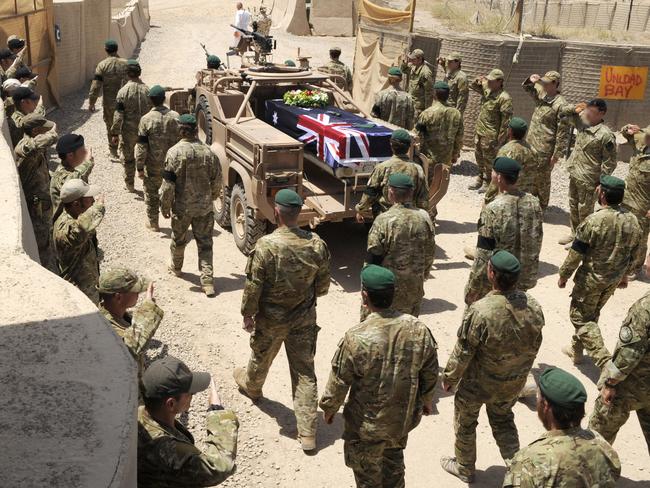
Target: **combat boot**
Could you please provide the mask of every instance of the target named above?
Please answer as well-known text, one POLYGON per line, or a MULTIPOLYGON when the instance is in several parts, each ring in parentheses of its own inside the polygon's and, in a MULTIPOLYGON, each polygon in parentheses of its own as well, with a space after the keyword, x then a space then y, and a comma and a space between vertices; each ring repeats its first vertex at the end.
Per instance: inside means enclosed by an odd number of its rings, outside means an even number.
POLYGON ((203 284, 202 287, 203 291, 207 297, 214 297, 216 294, 214 287, 212 284, 203 284))
POLYGON ((110 147, 109 150, 109 159, 113 162, 119 162, 120 160, 119 154, 118 153, 117 148, 113 147, 110 147))
POLYGON ((150 230, 155 232, 159 232, 160 230, 159 225, 157 221, 147 220, 145 223, 146 228, 150 230))
POLYGON ((316 437, 314 436, 299 436, 299 440, 301 444, 301 449, 306 452, 314 451, 316 448, 316 437))
POLYGON ((573 233, 568 233, 564 235, 558 240, 558 244, 564 245, 572 243, 575 237, 573 233))
POLYGON ((562 348, 562 352, 571 359, 574 365, 580 365, 584 360, 584 356, 582 348, 579 348, 573 345, 569 345, 571 346, 566 346, 562 348))
POLYGON ((246 369, 242 368, 236 368, 233 372, 233 377, 239 389, 239 392, 243 394, 249 398, 254 402, 258 401, 262 396, 262 391, 257 392, 248 389, 247 384, 247 374, 246 369))
POLYGON ((468 189, 473 190, 477 190, 482 187, 483 183, 483 179, 481 175, 479 175, 478 177, 477 175, 475 182, 468 186, 468 189))
POLYGON ((484 194, 487 190, 489 187, 489 181, 487 180, 483 180, 481 187, 478 189, 478 193, 480 194, 484 194))
POLYGON ((535 396, 537 391, 537 384, 533 375, 529 373, 527 377, 526 383, 520 392, 518 396, 519 399, 523 399, 523 398, 535 396))
POLYGON ((463 251, 466 258, 470 260, 474 260, 476 257, 476 247, 470 246, 466 246, 463 251))
POLYGON ((125 183, 125 189, 130 193, 134 193, 136 192, 135 187, 133 183, 125 183))
POLYGON ((460 467, 455 457, 442 456, 440 460, 441 467, 447 472, 451 474, 466 483, 472 483, 474 480, 474 472, 468 475, 464 475, 460 473, 460 467))
POLYGON ((168 270, 169 272, 177 277, 179 277, 182 275, 182 271, 174 266, 173 262, 170 262, 168 266, 168 270))

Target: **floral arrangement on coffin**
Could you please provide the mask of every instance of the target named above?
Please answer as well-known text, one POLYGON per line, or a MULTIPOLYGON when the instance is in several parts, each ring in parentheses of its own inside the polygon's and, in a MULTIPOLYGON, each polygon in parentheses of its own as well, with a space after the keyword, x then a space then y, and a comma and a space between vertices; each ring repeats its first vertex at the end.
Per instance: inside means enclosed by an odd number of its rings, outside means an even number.
POLYGON ((327 94, 321 91, 313 90, 293 90, 285 93, 283 97, 284 103, 290 106, 293 106, 305 108, 311 108, 324 107, 329 104, 329 98, 327 94))

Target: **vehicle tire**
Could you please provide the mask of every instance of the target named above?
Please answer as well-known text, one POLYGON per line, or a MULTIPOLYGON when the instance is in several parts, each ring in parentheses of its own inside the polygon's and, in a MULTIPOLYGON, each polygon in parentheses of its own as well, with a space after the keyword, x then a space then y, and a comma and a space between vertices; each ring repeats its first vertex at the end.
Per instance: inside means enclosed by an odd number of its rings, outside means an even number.
POLYGON ((202 94, 198 100, 195 111, 195 115, 197 120, 198 134, 198 138, 207 145, 212 145, 212 117, 208 100, 202 94))
POLYGON ((214 209, 214 217, 217 224, 223 228, 231 228, 231 216, 230 212, 231 202, 231 189, 226 184, 222 174, 219 175, 221 182, 221 189, 219 197, 215 200, 213 205, 214 209))
POLYGON ((254 218, 254 210, 247 206, 246 196, 245 191, 242 185, 238 183, 233 187, 230 200, 230 213, 231 227, 234 240, 238 248, 243 254, 248 255, 254 248, 255 244, 259 238, 266 234, 267 221, 254 218))

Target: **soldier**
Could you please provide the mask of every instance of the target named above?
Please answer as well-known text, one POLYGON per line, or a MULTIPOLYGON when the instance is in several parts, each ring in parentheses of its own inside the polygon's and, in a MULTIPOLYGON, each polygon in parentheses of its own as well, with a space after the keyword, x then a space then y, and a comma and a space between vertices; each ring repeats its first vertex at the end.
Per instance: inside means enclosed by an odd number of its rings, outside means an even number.
POLYGON ((224 408, 213 380, 208 372, 193 372, 181 361, 170 355, 153 362, 143 374, 142 383, 144 405, 138 408, 138 422, 137 477, 139 488, 213 486, 221 483, 234 472, 239 422, 234 412, 224 408), (206 419, 207 435, 205 441, 206 447, 203 452, 195 446, 193 436, 182 423, 176 420, 176 416, 189 410, 193 395, 206 389, 210 387, 206 419))
POLYGON ((15 89, 12 95, 12 99, 14 103, 14 110, 9 120, 8 118, 11 139, 13 146, 16 147, 18 143, 22 138, 24 134, 22 125, 24 117, 32 112, 45 117, 45 111, 42 105, 39 103, 40 99, 39 95, 29 88, 21 86, 15 89))
POLYGON ((47 150, 57 142, 58 137, 55 124, 39 115, 32 112, 23 119, 23 127, 25 134, 15 149, 16 163, 21 182, 23 192, 32 224, 38 248, 40 261, 43 266, 53 271, 56 269, 52 245, 52 219, 53 213, 50 192, 50 176, 47 159, 47 150))
POLYGON ((91 85, 89 96, 89 111, 95 111, 95 105, 101 91, 102 94, 102 105, 104 122, 106 126, 110 155, 111 159, 118 160, 119 156, 117 151, 118 147, 111 136, 111 128, 117 103, 117 96, 118 92, 126 82, 127 78, 126 71, 127 69, 126 60, 118 56, 118 45, 116 41, 109 39, 104 44, 107 57, 99 63, 96 68, 94 78, 91 85))
POLYGON ((207 69, 209 69, 220 70, 222 66, 222 63, 219 57, 215 55, 208 55, 206 56, 207 62, 207 69))
POLYGON ((424 52, 420 49, 414 49, 408 56, 408 63, 403 59, 401 66, 401 71, 408 76, 409 80, 407 90, 414 100, 415 110, 414 120, 418 119, 421 112, 430 106, 433 100, 433 88, 434 78, 430 69, 427 65, 424 59, 424 52))
POLYGON ((412 140, 410 135, 404 128, 393 131, 390 141, 393 157, 376 165, 373 169, 360 203, 356 205, 356 221, 362 224, 365 220, 363 214, 371 212, 374 217, 387 210, 391 205, 388 199, 388 177, 393 173, 404 173, 410 175, 415 184, 414 195, 414 206, 428 210, 428 187, 422 167, 411 160, 408 155, 412 140))
POLYGON ((7 47, 14 55, 18 55, 22 53, 26 46, 26 41, 20 38, 16 35, 10 35, 7 39, 7 47))
POLYGON ((468 308, 458 333, 458 340, 443 372, 443 389, 448 392, 457 387, 454 400, 455 457, 441 457, 441 465, 444 470, 469 484, 474 478, 476 455, 476 428, 480 409, 485 404, 493 434, 503 459, 508 463, 519 449, 519 440, 512 410, 525 383, 542 342, 542 329, 544 325, 544 316, 540 305, 532 296, 518 289, 517 283, 521 268, 519 261, 509 252, 502 250, 491 255, 486 273, 493 290, 488 295, 474 303, 468 308))
POLYGON ((504 78, 503 72, 498 69, 492 69, 488 75, 476 78, 469 87, 481 95, 481 106, 475 129, 475 156, 479 174, 474 184, 470 185, 468 189, 476 189, 482 192, 487 190, 491 177, 491 167, 499 148, 506 142, 508 125, 513 113, 512 100, 510 96, 503 88, 504 78))
POLYGON ((96 229, 102 221, 105 213, 104 198, 97 187, 77 178, 66 181, 61 190, 61 202, 54 215, 55 222, 53 228, 53 241, 61 277, 72 283, 83 292, 97 305, 99 301, 98 285, 99 271, 98 246, 96 236, 96 229))
POLYGON ((576 105, 565 104, 560 110, 560 114, 575 125, 577 134, 573 150, 568 160, 569 180, 569 193, 571 232, 559 240, 559 244, 568 244, 573 241, 578 227, 585 219, 589 215, 593 213, 596 200, 596 189, 601 175, 611 175, 617 165, 616 142, 614 134, 604 123, 604 117, 607 111, 607 103, 602 99, 594 99, 587 103, 582 102, 576 105))
POLYGON ((414 183, 412 177, 403 173, 392 173, 388 179, 390 208, 375 219, 368 235, 367 253, 366 262, 383 266, 395 274, 396 282, 394 296, 391 308, 396 311, 419 317, 421 303, 424 293, 423 285, 430 272, 435 252, 435 231, 431 219, 426 211, 414 207, 412 203, 414 183))
POLYGON ((341 53, 341 47, 333 47, 329 49, 330 61, 325 66, 327 72, 331 74, 338 75, 344 78, 346 85, 346 90, 352 93, 353 80, 351 71, 344 63, 339 60, 341 53))
POLYGON ((283 189, 276 193, 274 215, 278 228, 271 234, 260 238, 248 259, 245 287, 242 300, 243 329, 250 333, 251 356, 247 368, 235 368, 233 375, 236 383, 243 394, 256 401, 262 396, 262 389, 273 360, 284 342, 289 365, 299 441, 304 452, 316 449, 317 405, 317 387, 314 363, 318 330, 316 315, 316 299, 327 294, 330 282, 330 256, 326 244, 313 232, 300 229, 297 224, 303 201, 293 190, 283 189))
POLYGON ((149 98, 153 107, 150 111, 141 118, 138 131, 138 141, 135 147, 134 152, 138 177, 143 180, 144 192, 147 216, 146 228, 159 232, 158 218, 160 205, 159 190, 163 180, 162 175, 165 157, 169 149, 179 141, 179 131, 178 124, 179 114, 171 110, 164 105, 165 99, 165 89, 159 85, 154 85, 149 92, 149 98))
POLYGON ((412 97, 401 88, 402 76, 401 70, 397 67, 391 67, 388 71, 388 79, 389 87, 377 93, 372 110, 372 115, 389 123, 408 130, 412 129, 414 121, 414 105, 412 97))
POLYGON ((50 186, 50 193, 52 204, 52 208, 56 211, 60 201, 59 197, 63 184, 68 180, 74 178, 82 179, 83 181, 88 182, 88 178, 94 167, 94 158, 91 150, 86 149, 83 136, 72 133, 61 136, 56 145, 56 150, 61 162, 54 172, 51 179, 50 186))
POLYGON ((154 292, 154 283, 139 276, 132 271, 124 268, 114 268, 99 274, 98 289, 100 301, 99 310, 108 321, 116 333, 123 341, 138 364, 138 381, 144 370, 144 352, 150 340, 157 330, 164 315, 163 310, 155 303, 154 292), (142 304, 131 314, 126 311, 137 305, 139 295, 146 291, 146 297, 142 304))
POLYGON ((559 271, 558 286, 564 289, 569 278, 576 272, 574 279, 575 284, 571 294, 570 319, 575 329, 571 345, 562 351, 571 358, 576 365, 583 361, 583 345, 598 367, 602 367, 611 356, 605 346, 598 325, 600 311, 618 287, 625 288, 627 284, 627 276, 639 266, 638 247, 642 231, 635 216, 621 207, 625 189, 624 180, 608 175, 601 175, 600 184, 597 189, 599 203, 602 207, 599 211, 590 215, 579 225, 569 253, 559 271))
POLYGON ((0 48, 0 82, 5 82, 6 80, 11 78, 7 73, 12 67, 14 63, 15 57, 11 51, 7 48, 0 48))
POLYGON ((533 99, 535 106, 526 140, 536 154, 538 162, 538 167, 535 184, 538 189, 540 202, 542 209, 546 209, 549 203, 552 171, 558 160, 566 154, 568 147, 570 135, 570 131, 567 119, 560 116, 560 110, 567 102, 559 92, 560 74, 555 71, 549 71, 542 77, 536 74, 531 75, 522 84, 523 88, 533 99))
POLYGON ((138 127, 141 117, 152 108, 148 95, 150 89, 140 80, 141 68, 138 61, 130 58, 127 62, 126 73, 129 81, 118 91, 116 98, 116 108, 111 129, 111 138, 114 145, 120 144, 123 159, 125 188, 131 193, 135 192, 134 184, 135 170, 135 162, 134 149, 138 139, 138 127))
POLYGON ((345 464, 353 470, 357 488, 404 487, 404 464, 403 451, 407 445, 408 435, 419 423, 422 415, 430 415, 433 411, 433 398, 438 375, 437 345, 429 329, 414 317, 394 311, 391 307, 395 286, 395 277, 390 270, 374 265, 367 265, 361 273, 362 299, 370 314, 366 320, 346 331, 332 360, 332 369, 328 383, 320 401, 325 422, 331 425, 336 413, 344 402, 349 389, 349 397, 343 412, 345 426, 343 434, 345 464))
POLYGON ((7 48, 12 56, 12 65, 6 72, 6 77, 11 78, 15 77, 16 70, 26 65, 25 64, 24 60, 27 53, 26 41, 20 38, 16 35, 12 35, 8 37, 7 44, 7 48))
POLYGON ((469 86, 467 76, 461 69, 462 59, 460 53, 454 52, 447 56, 438 58, 438 62, 446 71, 444 80, 449 86, 449 96, 446 103, 449 107, 455 108, 460 112, 462 118, 467 105, 469 94, 469 86))
MULTIPOLYGON (((633 148, 634 154, 629 163, 629 172, 626 178, 626 189, 622 206, 635 215, 642 231, 638 253, 638 264, 643 263, 648 250, 647 245, 650 228, 650 126, 642 130, 637 125, 626 125, 621 129, 621 133, 633 148), (640 135, 641 139, 637 145, 635 138, 636 133, 640 135)), ((641 275, 642 271, 640 267, 629 277, 633 279, 641 275)))
POLYGON ((537 410, 538 416, 547 432, 538 439, 517 453, 508 467, 502 488, 561 487, 595 486, 613 488, 620 475, 621 467, 618 455, 597 433, 580 428, 580 423, 585 414, 584 405, 587 399, 587 393, 579 380, 572 375, 558 368, 553 367, 545 370, 540 377, 537 398, 537 410))
POLYGON ((272 25, 272 19, 268 15, 266 6, 262 5, 259 8, 259 14, 254 17, 253 22, 254 27, 254 31, 264 36, 269 36, 272 25))
POLYGON ((213 242, 214 212, 213 201, 218 197, 220 189, 218 174, 217 159, 209 147, 197 138, 197 123, 195 115, 185 114, 179 118, 179 133, 182 140, 168 150, 162 175, 163 179, 160 201, 162 215, 166 218, 171 218, 171 261, 168 270, 176 276, 181 276, 185 250, 188 240, 187 232, 190 226, 197 245, 201 285, 204 292, 208 297, 213 297, 215 293, 213 281, 213 242))
POLYGON ((647 293, 632 305, 619 332, 619 339, 613 355, 605 364, 598 383, 600 394, 596 400, 593 414, 589 423, 589 428, 598 432, 612 445, 620 428, 627 420, 631 411, 636 411, 649 451, 650 451, 650 293, 647 293))
MULTIPOLYGON (((508 142, 498 150, 497 157, 507 157, 513 159, 519 163, 522 167, 517 180, 518 190, 529 193, 539 198, 538 182, 539 164, 537 156, 525 140, 528 125, 524 119, 517 117, 513 117, 510 121, 508 127, 508 142)), ((496 186, 492 181, 485 194, 484 202, 487 204, 494 200, 498 193, 496 186)))
POLYGON ((521 167, 517 161, 504 157, 498 157, 494 163, 492 177, 500 194, 489 204, 482 209, 478 224, 478 239, 475 254, 476 254, 465 290, 465 303, 469 305, 486 295, 491 288, 486 271, 489 259, 494 250, 507 250, 517 258, 522 266, 518 282, 518 289, 524 292, 536 286, 543 231, 543 218, 538 199, 530 194, 520 191, 517 187, 518 175, 521 167))
POLYGON ((21 86, 20 82, 13 78, 4 81, 2 84, 1 92, 4 104, 4 113, 9 121, 15 110, 15 105, 12 96, 15 90, 21 86))

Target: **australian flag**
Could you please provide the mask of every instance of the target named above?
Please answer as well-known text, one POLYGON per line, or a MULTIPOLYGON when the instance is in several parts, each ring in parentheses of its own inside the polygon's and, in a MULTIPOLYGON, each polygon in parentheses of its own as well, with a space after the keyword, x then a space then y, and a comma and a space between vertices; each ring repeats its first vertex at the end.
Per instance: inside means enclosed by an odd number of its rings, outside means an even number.
POLYGON ((303 108, 286 105, 282 100, 268 100, 266 104, 266 114, 267 122, 288 135, 304 143, 306 149, 335 169, 341 166, 355 167, 364 162, 379 162, 391 157, 390 139, 392 130, 361 117, 335 107, 315 108, 303 108))

